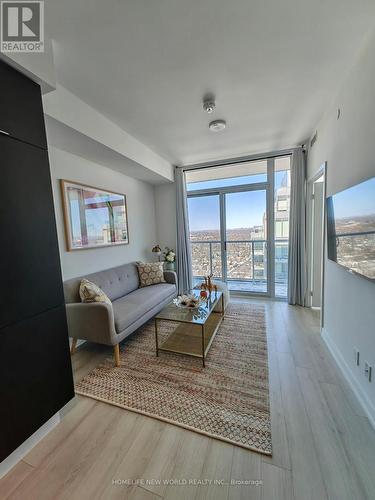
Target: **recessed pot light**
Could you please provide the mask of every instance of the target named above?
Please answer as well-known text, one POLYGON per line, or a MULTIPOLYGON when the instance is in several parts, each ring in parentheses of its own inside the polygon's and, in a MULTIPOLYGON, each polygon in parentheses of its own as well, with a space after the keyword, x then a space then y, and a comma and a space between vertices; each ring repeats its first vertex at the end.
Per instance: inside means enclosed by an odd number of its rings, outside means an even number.
POLYGON ((209 123, 209 129, 216 132, 224 130, 226 127, 226 121, 224 120, 215 120, 209 123))
POLYGON ((214 110, 216 106, 215 102, 212 100, 208 100, 210 101, 205 101, 203 104, 203 109, 209 114, 211 114, 214 110))
POLYGON ((206 94, 203 99, 203 107, 204 111, 210 114, 215 110, 216 105, 214 95, 210 93, 211 94, 206 94))

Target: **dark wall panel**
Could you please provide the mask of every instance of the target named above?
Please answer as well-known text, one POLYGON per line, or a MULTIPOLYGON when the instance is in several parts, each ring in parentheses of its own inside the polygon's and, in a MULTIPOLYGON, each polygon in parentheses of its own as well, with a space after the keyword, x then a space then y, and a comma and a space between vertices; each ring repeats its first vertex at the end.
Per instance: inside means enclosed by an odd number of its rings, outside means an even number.
POLYGON ((12 323, 22 320, 63 303, 63 293, 53 200, 47 151, 0 135, 0 156, 1 160, 0 175, 0 229, 2 237, 0 268, 1 283, 0 290, 0 328, 12 323))
POLYGON ((65 305, 11 326, 0 331, 1 360, 0 367, 0 399, 1 403, 0 422, 0 461, 21 444, 69 401, 74 395, 70 361, 65 310, 65 305))

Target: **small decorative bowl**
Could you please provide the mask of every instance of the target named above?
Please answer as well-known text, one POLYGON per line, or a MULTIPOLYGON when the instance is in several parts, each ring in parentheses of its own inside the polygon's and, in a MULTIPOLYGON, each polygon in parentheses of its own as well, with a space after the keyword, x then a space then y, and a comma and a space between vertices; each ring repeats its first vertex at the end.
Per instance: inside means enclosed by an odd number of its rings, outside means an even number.
POLYGON ((200 299, 194 295, 181 295, 174 299, 173 302, 177 307, 184 308, 192 309, 197 308, 200 306, 200 299))

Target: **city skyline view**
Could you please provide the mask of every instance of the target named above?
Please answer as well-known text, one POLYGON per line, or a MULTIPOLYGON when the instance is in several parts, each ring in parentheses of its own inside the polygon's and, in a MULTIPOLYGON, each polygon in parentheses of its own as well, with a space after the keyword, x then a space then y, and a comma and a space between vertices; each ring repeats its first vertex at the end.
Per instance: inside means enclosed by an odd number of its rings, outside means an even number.
POLYGON ((336 228, 337 232, 335 236, 336 254, 333 259, 339 264, 364 276, 375 281, 375 213, 372 215, 359 216, 339 219, 336 222, 336 228))
POLYGON ((375 177, 351 188, 333 195, 328 201, 328 254, 330 259, 345 267, 375 281, 375 177))

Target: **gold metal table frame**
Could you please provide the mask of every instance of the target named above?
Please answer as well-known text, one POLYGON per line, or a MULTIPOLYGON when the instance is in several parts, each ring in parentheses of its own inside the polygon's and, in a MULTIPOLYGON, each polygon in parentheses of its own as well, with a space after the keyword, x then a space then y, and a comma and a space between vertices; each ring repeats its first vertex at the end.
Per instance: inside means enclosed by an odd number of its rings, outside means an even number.
MULTIPOLYGON (((180 316, 174 308, 178 308, 172 303, 170 304, 154 317, 155 325, 156 356, 159 356, 160 351, 182 354, 202 358, 203 367, 205 367, 205 359, 225 315, 224 306, 224 295, 220 290, 210 296, 209 301, 205 306, 202 306, 202 310, 205 317, 198 319, 194 318, 194 310, 184 310, 186 314, 181 311, 180 316), (160 345, 159 342, 159 322, 163 321, 172 322, 177 324, 177 326, 160 345), (217 312, 214 310, 216 306, 221 300, 221 311, 217 312)), ((199 295, 199 291, 193 289, 192 293, 199 295)))

